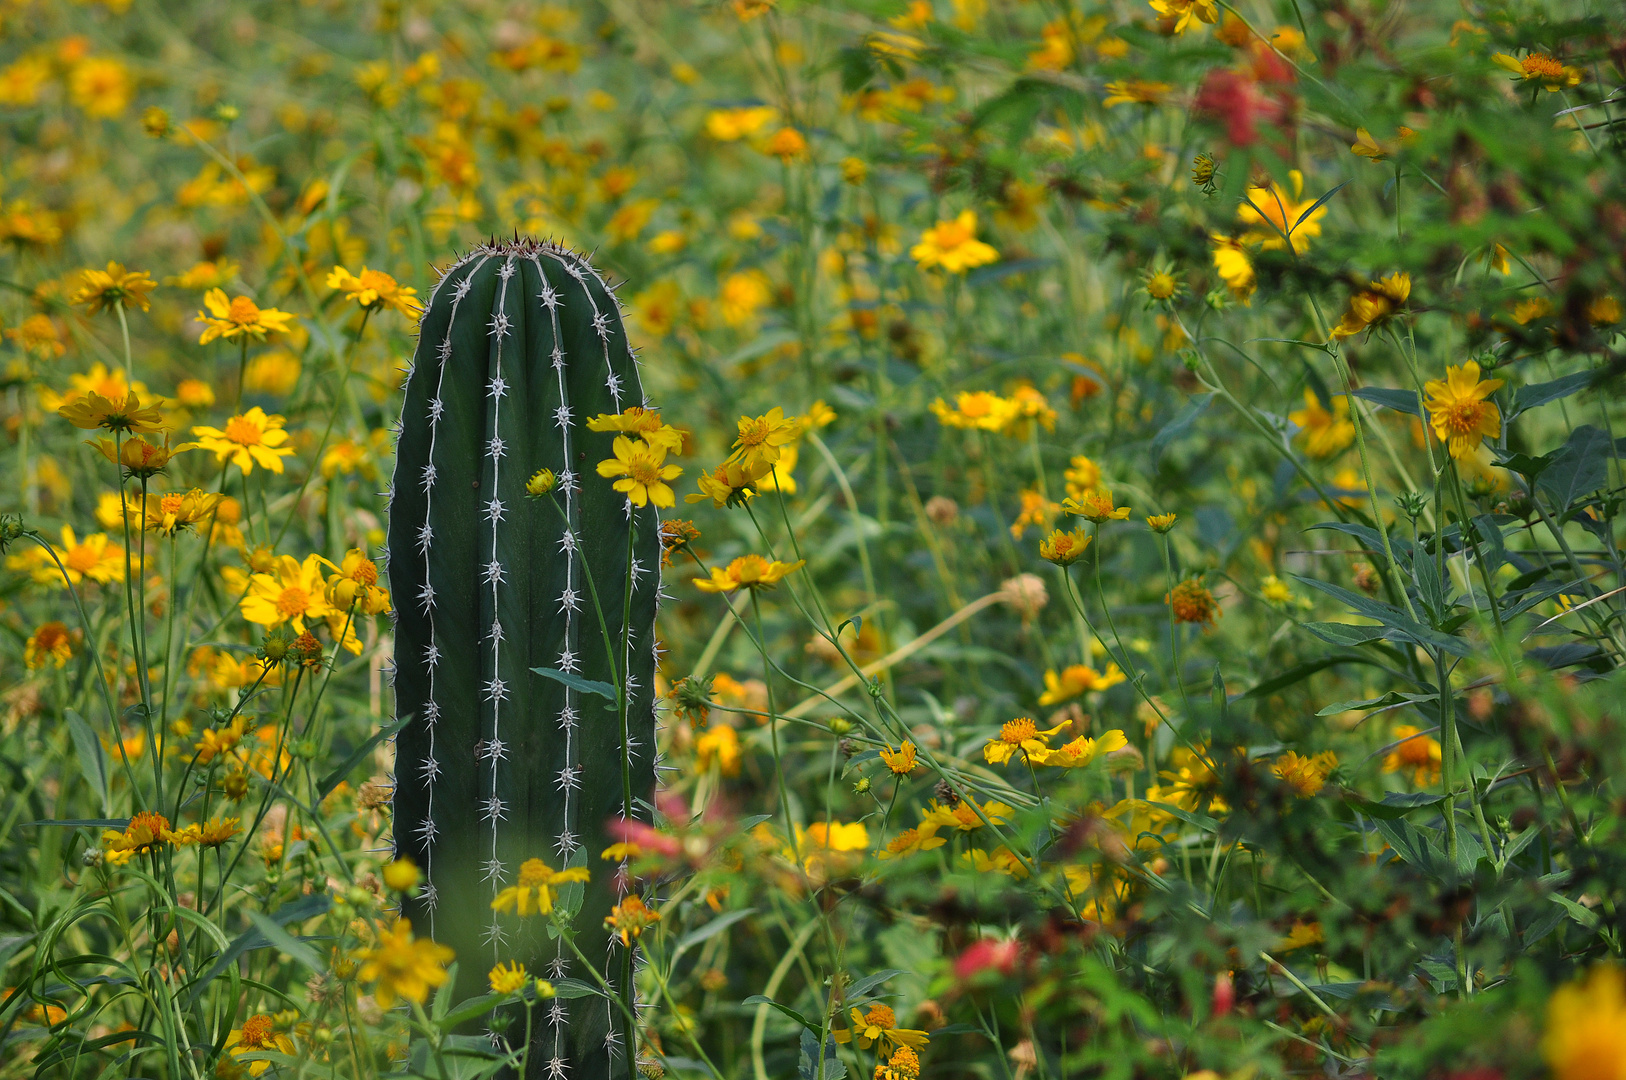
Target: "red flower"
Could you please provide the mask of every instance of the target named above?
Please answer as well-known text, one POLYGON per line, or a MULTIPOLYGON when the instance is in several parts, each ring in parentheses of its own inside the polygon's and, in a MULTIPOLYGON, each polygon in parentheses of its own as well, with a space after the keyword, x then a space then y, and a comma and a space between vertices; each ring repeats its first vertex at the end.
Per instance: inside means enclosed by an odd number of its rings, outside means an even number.
POLYGON ((1214 69, 1207 74, 1198 92, 1195 102, 1196 111, 1222 121, 1226 126, 1228 139, 1234 145, 1240 147, 1253 145, 1259 139, 1258 122, 1263 121, 1276 122, 1282 117, 1284 111, 1280 102, 1263 92, 1255 81, 1247 75, 1230 69, 1214 69))
POLYGON ((968 980, 986 971, 993 970, 1006 977, 1014 973, 1021 951, 1021 945, 1013 940, 1002 941, 984 938, 978 941, 965 950, 955 961, 954 974, 958 980, 968 980))
POLYGON ((1236 994, 1233 980, 1230 972, 1221 972, 1215 976, 1212 994, 1212 1017, 1217 1018, 1222 1017, 1228 1014, 1234 1006, 1236 994))

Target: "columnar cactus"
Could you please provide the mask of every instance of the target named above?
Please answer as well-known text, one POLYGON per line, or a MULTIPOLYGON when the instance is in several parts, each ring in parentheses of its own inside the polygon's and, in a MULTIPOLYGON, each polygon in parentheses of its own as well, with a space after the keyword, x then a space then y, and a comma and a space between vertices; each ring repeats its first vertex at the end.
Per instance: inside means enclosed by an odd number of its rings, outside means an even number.
MULTIPOLYGON (((654 626, 661 565, 656 508, 635 508, 593 470, 611 452, 613 434, 588 431, 587 420, 643 403, 639 377, 612 291, 584 258, 555 244, 518 239, 478 247, 446 272, 428 300, 407 384, 390 506, 388 567, 397 609, 394 684, 397 715, 411 718, 396 738, 395 847, 425 871, 425 885, 403 908, 416 929, 457 950, 458 998, 483 991, 485 972, 496 960, 519 960, 538 976, 589 978, 563 943, 546 934, 547 919, 499 916, 490 903, 530 857, 593 870, 576 926, 581 952, 618 982, 628 967, 603 922, 616 900, 616 874, 600 860, 607 821, 647 817, 654 777, 654 626), (623 679, 628 701, 626 743, 616 705, 533 670, 542 667, 604 684, 623 679), (527 497, 527 482, 543 468, 557 474, 558 488, 547 498, 527 497), (608 650, 586 577, 590 570, 608 627, 608 650)), ((530 1053, 532 1075, 594 1077, 625 1073, 630 1046, 621 1009, 599 997, 549 1001, 530 1053)))

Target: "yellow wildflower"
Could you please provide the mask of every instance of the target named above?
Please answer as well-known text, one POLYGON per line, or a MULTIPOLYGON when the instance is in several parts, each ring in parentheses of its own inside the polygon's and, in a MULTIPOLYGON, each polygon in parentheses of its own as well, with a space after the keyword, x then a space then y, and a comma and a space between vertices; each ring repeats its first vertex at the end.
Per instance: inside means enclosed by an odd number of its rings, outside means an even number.
POLYGON ((1041 557, 1059 566, 1068 566, 1080 559, 1092 541, 1092 537, 1088 535, 1081 529, 1066 531, 1058 529, 1041 541, 1039 550, 1041 557))
POLYGON ((1039 698, 1039 704, 1043 706, 1055 705, 1085 693, 1104 690, 1125 681, 1126 677, 1115 663, 1109 663, 1104 673, 1099 673, 1090 666, 1082 664, 1069 665, 1059 674, 1053 670, 1046 670, 1044 675, 1045 691, 1039 698))
POLYGON ((714 762, 722 776, 729 777, 738 776, 742 756, 737 732, 726 723, 715 722, 695 741, 696 769, 701 772, 707 772, 714 762))
POLYGON ((640 507, 653 503, 656 507, 669 508, 675 505, 675 494, 667 482, 681 474, 682 467, 664 463, 666 448, 617 435, 613 444, 614 457, 600 461, 597 466, 598 475, 605 477, 622 477, 614 482, 613 488, 626 494, 630 503, 640 507))
POLYGON ((1113 107, 1123 104, 1157 105, 1161 103, 1173 88, 1169 83, 1136 79, 1125 79, 1107 83, 1105 88, 1109 94, 1103 101, 1103 107, 1113 107))
POLYGON ((110 399, 93 390, 63 405, 57 410, 58 414, 82 429, 102 428, 117 432, 155 432, 163 427, 163 416, 156 407, 142 408, 138 394, 132 391, 121 399, 110 399))
MULTIPOLYGON (((239 1028, 231 1030, 227 1035, 225 1046, 233 1059, 247 1054, 271 1051, 291 1055, 296 1053, 295 1044, 287 1034, 275 1030, 273 1017, 263 1013, 248 1017, 239 1028)), ((259 1077, 271 1068, 272 1062, 264 1059, 243 1063, 251 1077, 259 1077)))
POLYGON ((443 985, 447 980, 446 966, 455 956, 454 951, 431 940, 414 938, 408 919, 398 919, 394 924, 381 932, 376 946, 359 955, 362 963, 357 973, 358 982, 375 983, 374 996, 380 1008, 388 1010, 401 998, 420 1005, 427 997, 429 989, 443 985))
POLYGON ((1321 235, 1320 219, 1328 212, 1326 203, 1315 207, 1315 200, 1300 201, 1303 188, 1303 174, 1297 170, 1291 170, 1289 175, 1293 190, 1291 195, 1278 184, 1248 188, 1246 200, 1238 207, 1237 218, 1245 224, 1260 226, 1244 233, 1240 238, 1242 242, 1269 250, 1283 249, 1288 246, 1283 234, 1291 237, 1293 249, 1301 254, 1306 248, 1308 239, 1321 235))
POLYGON ((1393 733, 1398 743, 1384 758, 1383 771, 1391 773, 1412 769, 1414 782, 1419 786, 1427 786, 1439 781, 1442 759, 1442 748, 1439 741, 1419 728, 1411 725, 1397 725, 1393 733))
POLYGON ((853 1025, 852 1029, 836 1028, 831 1034, 838 1043, 856 1042, 863 1050, 875 1046, 877 1054, 886 1054, 895 1047, 904 1046, 916 1048, 925 1046, 929 1040, 928 1033, 922 1030, 898 1028, 894 1009, 883 1003, 873 1001, 864 1013, 856 1008, 850 1008, 849 1013, 853 1025))
POLYGON ((1066 722, 1041 732, 1031 718, 1022 717, 1005 722, 998 736, 988 741, 983 750, 985 760, 991 764, 1005 764, 1019 751, 1027 762, 1040 763, 1049 750, 1049 739, 1069 726, 1066 722))
POLYGON ((1215 0, 1148 0, 1149 4, 1158 14, 1157 25, 1160 33, 1166 36, 1181 35, 1194 28, 1200 23, 1213 24, 1218 21, 1218 12, 1215 0))
POLYGON ((889 745, 881 749, 879 753, 882 760, 892 774, 901 777, 910 775, 916 768, 917 748, 913 742, 905 739, 897 750, 892 750, 889 745))
POLYGON ((418 314, 419 306, 414 288, 401 286, 391 275, 378 271, 371 270, 364 265, 359 275, 354 275, 342 266, 334 266, 326 279, 327 288, 342 291, 347 298, 362 307, 373 310, 392 309, 412 318, 418 314))
POLYGON ((1044 754, 1042 760, 1036 758, 1035 763, 1057 768, 1079 768, 1089 765, 1098 757, 1121 749, 1129 744, 1123 730, 1113 729, 1105 732, 1097 739, 1080 736, 1059 747, 1044 754))
POLYGON ((728 593, 742 587, 753 590, 772 589, 787 575, 804 565, 805 559, 789 564, 776 560, 770 561, 756 554, 748 554, 735 559, 725 568, 712 568, 709 578, 699 578, 693 579, 697 587, 706 592, 717 593, 728 593))
POLYGON ((1311 387, 1304 390, 1305 408, 1288 413, 1288 420, 1300 429, 1296 436, 1306 453, 1313 458, 1326 458, 1335 456, 1347 448, 1355 439, 1355 428, 1349 416, 1349 400, 1344 394, 1331 398, 1332 409, 1328 410, 1311 387))
POLYGON ((1127 520, 1132 510, 1128 507, 1115 507, 1113 497, 1109 489, 1099 488, 1085 492, 1078 500, 1070 498, 1063 503, 1063 509, 1069 513, 1083 517, 1099 525, 1108 520, 1127 520))
POLYGON ((228 301, 225 293, 218 287, 205 294, 204 303, 208 312, 199 311, 194 318, 206 326, 199 340, 199 344, 206 344, 218 338, 230 339, 245 335, 263 341, 269 333, 287 332, 293 315, 273 308, 260 308, 251 298, 241 295, 228 301))
POLYGON ((146 312, 150 307, 148 293, 157 286, 146 271, 128 271, 119 263, 110 261, 105 271, 88 269, 81 272, 82 280, 81 286, 70 298, 70 303, 86 305, 90 316, 113 306, 137 307, 146 312))
POLYGON ((515 960, 506 966, 499 964, 493 967, 488 974, 488 984, 492 993, 504 995, 517 994, 527 985, 530 977, 524 965, 515 960))
POLYGON ((294 454, 293 448, 284 445, 289 435, 283 428, 285 417, 267 413, 256 405, 245 413, 230 417, 223 429, 207 426, 192 427, 193 434, 198 437, 197 446, 216 454, 218 461, 234 463, 245 476, 252 472, 256 464, 280 475, 284 470, 282 458, 294 454))
POLYGON ((64 623, 55 620, 42 623, 26 641, 24 655, 25 667, 30 670, 37 669, 52 661, 57 668, 62 668, 73 654, 73 637, 64 623))
POLYGON ((886 844, 882 850, 877 853, 877 858, 884 861, 896 858, 901 858, 942 847, 946 844, 946 840, 935 835, 937 826, 930 822, 924 822, 917 828, 907 828, 886 844))
POLYGON ((1487 398, 1504 383, 1501 379, 1481 380, 1478 362, 1470 360, 1461 365, 1448 365, 1446 380, 1429 380, 1424 387, 1426 397, 1423 403, 1436 437, 1447 446, 1452 457, 1459 459, 1469 456, 1485 438, 1497 438, 1501 432, 1501 418, 1498 406, 1487 398))
POLYGON ((910 255, 921 269, 941 268, 950 273, 963 273, 972 268, 997 261, 1000 255, 993 247, 976 239, 977 216, 973 210, 963 210, 954 220, 942 221, 924 231, 919 242, 910 249, 910 255))
POLYGON ((1541 1043, 1542 1053, 1551 1069, 1553 1080, 1623 1080, 1626 1076, 1626 977, 1619 966, 1607 961, 1595 963, 1585 977, 1555 989, 1547 1005, 1546 1030, 1541 1043))
POLYGON ((1221 617, 1222 612, 1213 594, 1197 579, 1188 579, 1179 583, 1166 595, 1166 599, 1176 620, 1188 623, 1211 624, 1221 617))
POLYGON ((1310 798, 1319 793, 1324 786, 1328 776, 1337 767, 1338 761, 1336 754, 1330 751, 1306 757, 1290 751, 1276 760, 1270 771, 1291 786, 1299 798, 1310 798))
POLYGON ((522 863, 517 884, 501 890, 490 905, 493 910, 505 912, 512 908, 521 918, 533 914, 547 915, 552 912, 559 886, 571 883, 586 883, 590 877, 588 869, 578 867, 554 871, 540 859, 532 858, 522 863))
POLYGON ((1548 54, 1537 52, 1531 52, 1521 58, 1499 52, 1492 55, 1493 62, 1517 75, 1520 81, 1539 83, 1544 90, 1551 92, 1579 85, 1583 73, 1579 68, 1565 64, 1548 54))
POLYGON ((1021 406, 1013 399, 1004 398, 986 391, 956 393, 954 406, 950 407, 941 398, 934 401, 930 407, 941 423, 948 427, 1003 432, 1017 419, 1021 406))
POLYGON ((297 632, 304 632, 306 619, 323 619, 332 612, 323 587, 322 558, 313 552, 302 562, 287 554, 276 558, 273 572, 252 574, 247 593, 240 602, 240 610, 245 620, 271 628, 290 621, 297 632))
POLYGON ((646 906, 638 894, 629 894, 612 908, 610 915, 605 918, 604 924, 615 936, 619 936, 624 946, 629 945, 631 940, 640 936, 647 927, 660 920, 660 914, 656 909, 646 906))
POLYGON ((1369 281, 1367 287, 1352 295, 1338 326, 1333 328, 1331 338, 1338 339, 1355 335, 1368 328, 1382 323, 1392 316, 1409 298, 1411 283, 1408 273, 1394 272, 1379 280, 1369 281))

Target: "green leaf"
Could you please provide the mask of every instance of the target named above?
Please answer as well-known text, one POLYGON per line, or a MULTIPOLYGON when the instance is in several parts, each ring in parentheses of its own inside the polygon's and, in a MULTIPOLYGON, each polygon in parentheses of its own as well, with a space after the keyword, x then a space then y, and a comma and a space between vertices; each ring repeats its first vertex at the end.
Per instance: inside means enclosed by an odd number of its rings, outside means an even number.
POLYGON ((604 993, 599 987, 581 980, 567 977, 550 981, 554 988, 556 997, 567 999, 574 999, 592 996, 603 997, 604 993))
POLYGON ((463 1024, 488 1014, 507 999, 507 995, 487 994, 463 1001, 446 1011, 444 1015, 436 1019, 437 1026, 443 1031, 449 1031, 463 1024))
POLYGON ((1211 816, 1193 813, 1176 806, 1165 803, 1148 801, 1147 805, 1193 825, 1208 832, 1218 833, 1221 823, 1211 816))
POLYGON ((847 1074, 845 1065, 838 1056, 834 1038, 827 1036, 821 1053, 818 1034, 814 1031, 805 1029, 801 1034, 798 1064, 798 1080, 842 1080, 847 1074))
POLYGON ((337 768, 331 772, 322 780, 318 790, 318 803, 338 787, 355 767, 381 743, 401 730, 413 718, 409 716, 397 720, 383 727, 364 742, 337 768))
POLYGON ((1272 677, 1265 679, 1240 695, 1238 700, 1251 700, 1258 699, 1303 681, 1325 669, 1345 663, 1368 663, 1372 662, 1356 654, 1333 654, 1313 660, 1299 663, 1272 677))
POLYGON ((1302 624, 1305 629, 1322 640, 1335 645, 1351 647, 1383 639, 1385 632, 1385 627, 1331 622, 1308 622, 1302 624))
POLYGON ((812 1023, 809 1019, 790 1007, 777 1002, 763 995, 753 995, 743 1000, 742 1005, 754 1005, 771 1007, 798 1023, 804 1029, 815 1032, 821 1030, 820 1025, 812 1023))
POLYGON ((757 909, 747 908, 721 915, 699 928, 687 934, 677 942, 676 951, 682 952, 722 931, 737 922, 755 913, 757 909))
POLYGON ((64 711, 82 771, 88 784, 99 797, 102 813, 109 814, 111 810, 109 764, 104 749, 87 721, 78 711, 70 708, 64 711))
POLYGON ((580 692, 592 694, 606 698, 613 702, 619 700, 615 687, 608 683, 589 680, 573 674, 549 668, 538 667, 530 669, 532 672, 561 683, 580 692))
POLYGON ((274 920, 261 913, 252 911, 247 913, 250 920, 269 943, 316 974, 322 972, 325 966, 319 956, 312 947, 296 939, 274 920))
POLYGON ((1423 701, 1437 700, 1438 694, 1419 695, 1407 694, 1395 691, 1391 691, 1377 698, 1341 701, 1328 705, 1317 712, 1316 716, 1329 716, 1353 710, 1373 710, 1392 707, 1398 705, 1423 701))
POLYGON ((867 994, 876 987, 895 977, 907 973, 899 969, 888 968, 857 980, 847 989, 846 994, 849 999, 861 997, 867 994))
POLYGON ((1425 807, 1438 807, 1444 800, 1444 796, 1423 792, 1416 793, 1396 792, 1386 793, 1381 801, 1374 801, 1347 790, 1344 795, 1345 801, 1370 817, 1387 820, 1399 819, 1414 810, 1425 807))
POLYGON ((1303 212, 1288 231, 1290 235, 1294 230, 1305 222, 1315 211, 1321 207, 1343 188, 1352 182, 1352 178, 1337 185, 1325 193, 1303 212))
POLYGON ((1595 378, 1595 373, 1588 371, 1573 374, 1548 382, 1521 387, 1515 391, 1506 418, 1510 422, 1523 412, 1571 395, 1587 388, 1595 378))
POLYGON ((1605 431, 1591 425, 1584 425, 1573 431, 1564 446, 1550 456, 1550 463, 1535 483, 1537 488, 1546 493, 1561 512, 1567 511, 1580 499, 1602 487, 1607 479, 1608 460, 1613 456, 1613 442, 1605 431))
MULTIPOLYGON (((212 980, 220 975, 245 952, 271 945, 256 925, 239 935, 200 979, 193 986, 187 1004, 189 1009, 212 980)), ((300 922, 328 911, 331 906, 331 895, 326 892, 319 892, 282 906, 269 916, 270 920, 280 925, 292 922, 300 922)))
POLYGON ((1596 929, 1600 921, 1599 916, 1591 910, 1561 894, 1554 893, 1549 896, 1550 900, 1564 908, 1575 921, 1588 929, 1596 929))

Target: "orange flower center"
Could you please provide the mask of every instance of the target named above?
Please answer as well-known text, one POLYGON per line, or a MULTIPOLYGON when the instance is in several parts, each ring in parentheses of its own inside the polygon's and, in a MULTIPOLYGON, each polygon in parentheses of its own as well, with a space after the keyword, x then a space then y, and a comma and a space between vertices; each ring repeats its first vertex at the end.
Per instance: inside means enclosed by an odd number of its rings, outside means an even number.
POLYGON ((378 578, 376 564, 370 560, 364 560, 350 572, 349 577, 358 583, 369 586, 376 585, 378 578))
POLYGON ((1035 737, 1037 733, 1036 725, 1032 719, 1023 717, 1011 720, 1003 724, 1000 735, 1001 741, 1012 745, 1019 745, 1024 741, 1035 737))
POLYGON ((272 1046, 272 1019, 268 1015, 260 1014, 251 1017, 244 1022, 241 1031, 240 1046, 247 1048, 260 1049, 272 1046))
POLYGON ((1452 435, 1469 435, 1478 428, 1486 410, 1485 402, 1474 400, 1454 402, 1435 412, 1436 421, 1452 435))
POLYGON ((251 299, 245 296, 239 296, 232 300, 229 307, 227 318, 231 322, 240 326, 251 326, 258 322, 260 315, 260 309, 251 299))
MULTIPOLYGON (((893 1028, 897 1025, 894 1011, 891 1007, 883 1004, 875 1003, 870 1005, 865 1019, 868 1024, 882 1028, 893 1028)), ((917 831, 910 829, 904 835, 917 831)))
POLYGON ((552 875, 551 870, 540 859, 531 859, 522 864, 518 883, 520 888, 533 888, 545 884, 552 875))
POLYGON ((628 463, 628 475, 638 484, 647 487, 652 486, 660 482, 661 478, 660 474, 662 466, 647 455, 640 455, 628 463))
POLYGON ((1431 763, 1431 756, 1428 737, 1415 737, 1401 744, 1397 749, 1400 760, 1408 765, 1419 766, 1425 766, 1431 763))
POLYGON ((228 420, 223 432, 227 440, 242 446, 253 446, 260 445, 263 441, 263 431, 244 416, 236 416, 228 420))
POLYGON ((184 501, 183 496, 176 494, 166 494, 160 500, 160 514, 166 516, 180 514, 184 501))
POLYGON ((96 566, 99 561, 98 554, 88 545, 78 545, 69 551, 65 560, 68 567, 82 573, 87 572, 96 566))
POLYGON ((310 595, 306 589, 298 586, 290 586, 284 588, 278 597, 276 603, 279 613, 285 616, 299 616, 309 607, 310 595))
POLYGON ((1562 63, 1550 56, 1544 54, 1534 53, 1523 58, 1521 63, 1527 77, 1558 78, 1563 77, 1564 69, 1562 63))
POLYGON ((768 425, 760 418, 740 421, 739 430, 738 445, 743 448, 760 446, 765 443, 770 433, 768 425))
POLYGON ((959 221, 941 223, 936 229, 935 244, 941 250, 950 250, 965 245, 973 239, 972 231, 958 222, 959 221))

